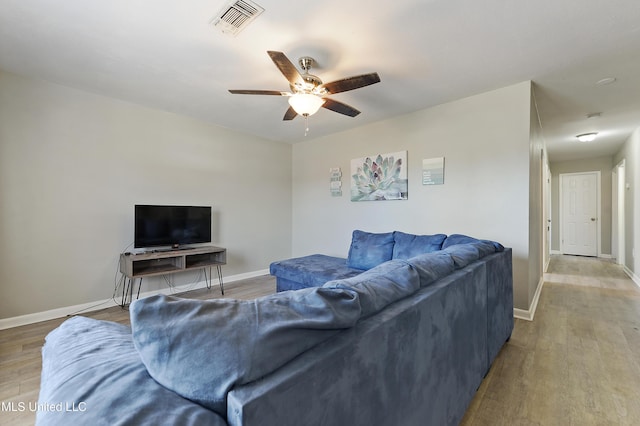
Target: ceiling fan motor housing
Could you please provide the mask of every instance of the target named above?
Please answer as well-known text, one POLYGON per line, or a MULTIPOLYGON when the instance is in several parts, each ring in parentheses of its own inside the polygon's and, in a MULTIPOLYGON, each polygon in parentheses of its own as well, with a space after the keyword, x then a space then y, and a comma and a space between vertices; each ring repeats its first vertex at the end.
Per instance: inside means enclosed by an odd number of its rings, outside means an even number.
POLYGON ((289 85, 294 93, 308 93, 321 96, 325 95, 329 92, 323 88, 318 89, 323 83, 319 77, 309 73, 309 71, 316 62, 314 59, 308 56, 300 57, 298 62, 303 72, 300 76, 303 80, 305 84, 295 83, 289 85))
POLYGON ((318 95, 324 95, 328 93, 326 89, 318 87, 323 83, 321 79, 317 76, 310 74, 306 73, 301 75, 304 82, 303 84, 298 83, 290 84, 291 90, 295 93, 310 93, 318 95))

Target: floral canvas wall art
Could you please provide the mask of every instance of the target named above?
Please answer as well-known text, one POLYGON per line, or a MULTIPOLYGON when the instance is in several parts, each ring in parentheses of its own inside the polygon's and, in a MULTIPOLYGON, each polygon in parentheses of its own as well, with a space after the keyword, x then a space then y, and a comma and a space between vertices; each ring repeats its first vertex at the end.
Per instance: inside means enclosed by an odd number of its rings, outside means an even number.
POLYGON ((351 160, 351 201, 371 201, 394 200, 406 200, 408 196, 407 161, 407 151, 397 152, 359 158, 351 160))

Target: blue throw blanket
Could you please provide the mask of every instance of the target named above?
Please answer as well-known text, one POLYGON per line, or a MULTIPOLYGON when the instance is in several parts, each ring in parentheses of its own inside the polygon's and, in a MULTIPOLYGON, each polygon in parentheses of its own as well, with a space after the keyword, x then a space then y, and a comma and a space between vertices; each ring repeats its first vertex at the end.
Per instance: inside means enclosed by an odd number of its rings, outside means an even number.
POLYGON ((75 317, 66 321, 47 336, 43 351, 42 379, 37 410, 36 425, 49 426, 87 425, 96 426, 127 425, 131 426, 150 425, 219 426, 227 425, 223 417, 197 404, 187 400, 160 385, 150 377, 133 345, 130 328, 124 325, 82 317, 75 317))

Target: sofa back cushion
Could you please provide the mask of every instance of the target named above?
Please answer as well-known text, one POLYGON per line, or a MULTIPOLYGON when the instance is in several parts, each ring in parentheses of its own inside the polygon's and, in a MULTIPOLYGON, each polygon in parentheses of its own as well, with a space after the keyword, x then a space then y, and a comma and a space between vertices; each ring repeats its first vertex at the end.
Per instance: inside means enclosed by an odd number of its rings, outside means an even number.
POLYGON ((441 250, 443 243, 447 236, 445 234, 425 235, 417 235, 404 233, 396 230, 393 234, 394 236, 394 243, 392 257, 394 259, 409 259, 420 254, 429 253, 436 251, 441 250))
POLYGON ((316 287, 279 293, 253 300, 213 299, 209 300, 192 300, 160 295, 134 301, 130 307, 131 327, 135 346, 148 372, 159 384, 186 398, 226 416, 226 395, 233 386, 255 380, 273 371, 305 351, 331 337, 343 329, 351 327, 360 319, 361 311, 357 294, 351 290, 316 287))
POLYGON ((365 270, 370 269, 393 258, 394 238, 393 232, 383 233, 371 233, 359 230, 354 230, 352 234, 352 240, 347 259, 347 267, 365 270))
POLYGON ((405 260, 392 260, 381 264, 358 275, 350 278, 328 281, 323 287, 327 288, 346 289, 354 290, 358 294, 363 318, 374 314, 396 301, 409 296, 417 291, 420 287, 420 279, 416 270, 405 260))
POLYGON ((448 254, 452 257, 452 258, 457 269, 462 268, 479 259, 480 257, 480 252, 477 247, 472 244, 458 244, 447 247, 441 251, 448 254))
POLYGON ((496 247, 492 242, 484 240, 472 243, 469 243, 476 248, 479 252, 479 257, 482 258, 497 251, 496 247))
POLYGON ((444 241, 442 245, 442 249, 445 249, 451 246, 456 245, 474 243, 481 242, 490 244, 494 246, 494 252, 500 252, 504 251, 504 246, 498 242, 487 240, 481 240, 466 235, 460 234, 450 234, 444 241))
POLYGON ((455 266, 453 258, 450 254, 442 251, 436 251, 436 252, 421 254, 407 260, 407 262, 415 268, 420 278, 420 286, 424 287, 449 274, 455 270, 455 266))

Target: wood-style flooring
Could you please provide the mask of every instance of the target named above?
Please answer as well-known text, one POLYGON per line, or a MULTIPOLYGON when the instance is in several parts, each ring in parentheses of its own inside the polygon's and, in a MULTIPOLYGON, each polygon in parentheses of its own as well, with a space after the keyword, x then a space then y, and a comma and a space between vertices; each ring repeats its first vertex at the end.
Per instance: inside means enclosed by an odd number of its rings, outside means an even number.
MULTIPOLYGON (((553 256, 547 273, 534 321, 516 320, 512 337, 500 353, 478 391, 462 422, 464 426, 492 425, 640 425, 640 290, 617 265, 607 260, 568 256, 553 256)), ((4 408, 37 401, 40 379, 41 360, 40 351, 46 334, 67 318, 60 319, 0 331, 0 400, 4 408)), ((265 276, 226 284, 224 298, 250 299, 273 293, 276 289, 273 277, 265 276)), ((0 425, 33 425, 35 412, 0 410, 0 425)), ((86 314, 86 316, 129 324, 128 310, 117 306, 86 314)), ((197 290, 179 295, 183 297, 203 299, 222 296, 216 286, 210 290, 197 290)))
POLYGON ((477 393, 462 423, 466 426, 491 425, 640 425, 640 289, 625 275, 620 266, 606 260, 573 256, 553 256, 549 265, 534 321, 516 320, 511 339, 503 348, 477 393))
MULTIPOLYGON (((20 426, 33 425, 35 421, 35 413, 28 411, 29 402, 35 403, 38 399, 41 369, 41 350, 46 335, 68 318, 62 318, 34 324, 18 327, 0 331, 0 403, 4 404, 5 411, 0 405, 0 426, 20 426), (20 403, 27 407, 24 411, 20 411, 20 403), (8 409, 11 405, 14 410, 8 409)), ((221 297, 220 288, 214 284, 211 289, 200 289, 179 294, 180 297, 199 299, 221 298, 246 299, 252 299, 270 294, 275 293, 275 278, 268 275, 224 284, 225 295, 221 297)), ((84 316, 126 324, 129 325, 129 311, 118 306, 104 309, 84 314, 84 316)))

